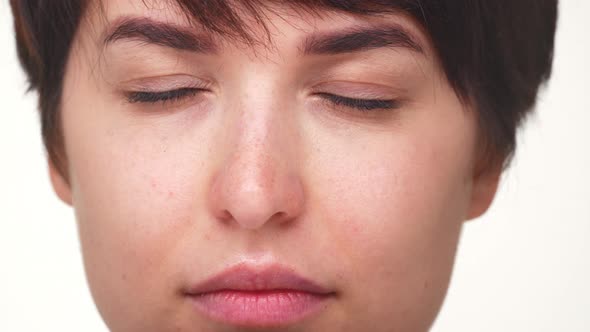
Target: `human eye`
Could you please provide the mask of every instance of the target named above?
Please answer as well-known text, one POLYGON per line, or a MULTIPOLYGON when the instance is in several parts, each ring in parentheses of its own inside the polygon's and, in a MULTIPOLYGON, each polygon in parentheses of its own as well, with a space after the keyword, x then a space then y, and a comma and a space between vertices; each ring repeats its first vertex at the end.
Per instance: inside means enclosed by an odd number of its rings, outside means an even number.
POLYGON ((328 93, 317 93, 317 95, 327 101, 334 106, 343 106, 347 108, 353 109, 360 112, 374 111, 381 110, 391 110, 399 108, 400 104, 398 100, 394 99, 371 99, 359 98, 347 97, 339 95, 328 93))
POLYGON ((188 98, 193 97, 199 93, 207 90, 202 88, 190 87, 184 87, 175 89, 160 91, 141 91, 143 90, 135 91, 129 91, 125 94, 128 102, 133 104, 138 103, 151 104, 169 102, 178 102, 188 98))

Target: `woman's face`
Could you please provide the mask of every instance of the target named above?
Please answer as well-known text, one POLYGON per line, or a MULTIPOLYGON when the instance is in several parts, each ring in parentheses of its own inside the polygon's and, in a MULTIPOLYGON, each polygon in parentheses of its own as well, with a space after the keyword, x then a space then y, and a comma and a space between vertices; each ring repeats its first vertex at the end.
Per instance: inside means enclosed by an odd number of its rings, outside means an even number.
POLYGON ((394 14, 373 18, 331 13, 313 17, 278 5, 264 10, 270 40, 265 39, 264 30, 247 17, 259 42, 248 46, 240 40, 207 35, 167 2, 147 7, 142 0, 117 1, 103 1, 103 11, 91 10, 79 28, 67 67, 62 100, 62 119, 69 172, 69 185, 52 169, 52 181, 61 198, 75 207, 88 282, 101 315, 112 331, 279 331, 427 331, 446 293, 462 222, 483 213, 493 197, 497 176, 474 177, 477 131, 475 114, 461 103, 446 80, 426 34, 406 15, 394 14), (226 271, 216 283, 202 283, 226 271), (164 24, 181 29, 185 35, 164 24))

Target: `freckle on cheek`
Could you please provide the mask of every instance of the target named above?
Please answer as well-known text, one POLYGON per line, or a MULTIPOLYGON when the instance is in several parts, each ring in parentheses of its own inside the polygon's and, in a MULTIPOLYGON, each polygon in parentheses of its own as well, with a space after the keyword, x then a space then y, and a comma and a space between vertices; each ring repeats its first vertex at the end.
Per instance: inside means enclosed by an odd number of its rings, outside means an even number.
POLYGON ((354 236, 359 235, 360 231, 360 227, 358 225, 354 225, 354 223, 351 227, 351 231, 354 236))

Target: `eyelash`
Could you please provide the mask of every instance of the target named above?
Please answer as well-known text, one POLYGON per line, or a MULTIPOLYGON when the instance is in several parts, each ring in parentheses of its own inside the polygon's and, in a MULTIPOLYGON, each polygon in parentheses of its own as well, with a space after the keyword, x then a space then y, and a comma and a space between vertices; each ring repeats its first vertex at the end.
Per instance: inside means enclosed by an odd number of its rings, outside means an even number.
POLYGON ((160 102, 171 102, 178 101, 185 98, 193 96, 202 91, 206 91, 205 89, 195 88, 190 88, 186 87, 188 88, 183 88, 174 90, 157 92, 145 91, 132 91, 127 93, 127 99, 129 103, 145 103, 154 104, 160 102))
POLYGON ((389 100, 381 99, 369 99, 351 98, 333 94, 327 93, 317 93, 317 95, 325 99, 329 102, 336 106, 343 106, 354 109, 360 112, 364 112, 378 110, 386 110, 395 109, 399 107, 399 102, 394 99, 389 100))
MULTIPOLYGON (((345 97, 328 93, 318 93, 316 94, 336 106, 343 106, 354 109, 360 112, 364 112, 376 110, 381 110, 394 109, 400 106, 396 99, 389 100, 375 99, 362 99, 345 97)), ((193 88, 182 88, 174 90, 158 92, 140 91, 133 91, 128 93, 127 96, 128 102, 133 103, 143 103, 154 104, 160 102, 172 102, 181 100, 185 98, 191 97, 202 91, 206 91, 205 89, 193 88)))

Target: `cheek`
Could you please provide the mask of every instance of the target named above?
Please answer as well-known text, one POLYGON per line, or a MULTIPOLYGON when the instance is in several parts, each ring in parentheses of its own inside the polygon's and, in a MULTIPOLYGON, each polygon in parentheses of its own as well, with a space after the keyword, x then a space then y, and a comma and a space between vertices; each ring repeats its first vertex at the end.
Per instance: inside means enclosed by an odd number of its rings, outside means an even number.
POLYGON ((330 149, 320 149, 313 173, 313 188, 317 188, 317 197, 312 198, 321 212, 320 220, 329 220, 323 233, 330 234, 330 249, 335 261, 342 262, 351 273, 350 283, 358 286, 350 295, 359 310, 371 312, 368 316, 381 317, 385 321, 406 321, 408 326, 418 326, 435 315, 446 291, 462 222, 469 202, 470 186, 467 177, 469 173, 471 153, 472 132, 464 128, 453 135, 444 130, 418 130, 359 141, 357 137, 343 145, 336 143, 330 144, 330 149))
POLYGON ((81 227, 92 227, 93 237, 101 233, 124 234, 125 242, 132 241, 150 244, 147 240, 161 237, 183 223, 183 216, 190 212, 191 198, 202 197, 198 190, 204 186, 194 181, 200 181, 192 175, 204 166, 202 160, 196 160, 195 155, 206 155, 206 150, 196 145, 191 146, 191 154, 181 150, 182 142, 168 142, 165 138, 138 133, 134 136, 106 138, 90 133, 87 137, 70 146, 72 151, 69 162, 73 170, 74 193, 76 210, 80 215, 81 227))
POLYGON ((332 163, 326 162, 321 163, 325 169, 317 169, 318 173, 330 175, 313 182, 323 191, 317 195, 322 196, 320 210, 335 222, 327 224, 334 227, 333 231, 342 234, 342 246, 351 248, 352 257, 375 257, 377 262, 389 261, 381 259, 384 255, 396 256, 407 261, 412 258, 408 253, 419 254, 419 252, 431 251, 448 243, 443 238, 447 229, 456 230, 461 223, 468 198, 468 187, 462 180, 462 173, 454 168, 462 166, 454 162, 446 163, 437 160, 436 154, 427 152, 429 147, 406 150, 391 149, 396 152, 387 154, 384 150, 378 155, 356 154, 357 158, 347 161, 335 157, 332 163))
MULTIPOLYGON (((112 130, 113 126, 101 123, 104 119, 81 119, 72 115, 66 123, 68 136, 67 147, 71 169, 74 202, 87 275, 92 292, 101 310, 131 310, 138 307, 138 303, 151 303, 153 308, 167 300, 178 285, 170 284, 178 270, 169 266, 170 256, 185 237, 194 213, 198 212, 199 197, 203 197, 204 183, 200 183, 202 177, 194 177, 205 167, 204 158, 209 152, 207 138, 193 135, 207 130, 187 129, 193 136, 184 135, 181 128, 174 123, 162 123, 158 130, 130 126, 125 130, 112 130), (113 294, 126 294, 125 299, 114 299, 113 294), (188 139, 202 144, 187 144, 188 139), (125 304, 112 305, 115 300, 125 304)), ((124 322, 138 316, 130 313, 106 312, 105 317, 121 317, 124 322)))

